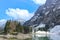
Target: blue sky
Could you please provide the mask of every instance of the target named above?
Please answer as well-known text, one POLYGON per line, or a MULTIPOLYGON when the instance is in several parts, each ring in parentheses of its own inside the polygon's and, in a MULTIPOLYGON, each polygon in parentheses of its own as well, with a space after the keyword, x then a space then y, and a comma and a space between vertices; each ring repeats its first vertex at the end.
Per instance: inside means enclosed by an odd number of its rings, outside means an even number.
POLYGON ((28 20, 32 17, 39 6, 45 3, 46 0, 0 0, 0 20, 4 20, 15 19, 21 19, 28 20))

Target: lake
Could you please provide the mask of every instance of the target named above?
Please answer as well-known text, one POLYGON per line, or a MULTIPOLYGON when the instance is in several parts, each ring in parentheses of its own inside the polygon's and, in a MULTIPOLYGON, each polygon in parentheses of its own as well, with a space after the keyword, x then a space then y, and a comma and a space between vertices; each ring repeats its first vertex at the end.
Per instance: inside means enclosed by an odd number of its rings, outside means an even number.
POLYGON ((44 35, 38 36, 34 35, 32 38, 32 40, 60 40, 60 33, 56 33, 54 34, 44 35))

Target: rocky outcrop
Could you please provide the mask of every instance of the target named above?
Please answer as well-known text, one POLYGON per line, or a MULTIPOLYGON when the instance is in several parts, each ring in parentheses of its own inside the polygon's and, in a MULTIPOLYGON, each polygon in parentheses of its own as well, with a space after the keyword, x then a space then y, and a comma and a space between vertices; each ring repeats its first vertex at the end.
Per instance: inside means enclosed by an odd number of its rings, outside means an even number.
POLYGON ((54 27, 56 25, 60 25, 60 0, 47 0, 45 4, 39 7, 35 13, 35 15, 29 20, 24 23, 24 26, 31 26, 35 25, 35 27, 39 25, 41 23, 45 24, 45 25, 49 30, 50 27, 54 27))

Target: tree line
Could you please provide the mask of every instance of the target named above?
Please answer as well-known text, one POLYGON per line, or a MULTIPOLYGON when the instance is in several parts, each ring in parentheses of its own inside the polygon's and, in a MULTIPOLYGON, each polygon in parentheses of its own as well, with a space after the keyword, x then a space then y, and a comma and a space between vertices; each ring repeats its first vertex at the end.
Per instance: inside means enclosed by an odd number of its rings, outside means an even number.
POLYGON ((21 25, 21 23, 15 20, 16 21, 10 20, 8 20, 5 25, 4 32, 4 34, 9 34, 7 33, 12 34, 24 33, 24 34, 32 32, 32 27, 29 27, 21 25))

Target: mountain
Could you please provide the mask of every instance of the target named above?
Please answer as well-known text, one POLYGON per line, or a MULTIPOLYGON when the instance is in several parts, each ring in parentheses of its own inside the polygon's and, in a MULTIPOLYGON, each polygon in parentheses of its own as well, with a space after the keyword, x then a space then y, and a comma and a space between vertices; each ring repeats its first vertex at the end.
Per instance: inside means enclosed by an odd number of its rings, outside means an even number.
POLYGON ((0 32, 4 30, 5 24, 7 20, 2 19, 1 21, 0 19, 0 32))
POLYGON ((49 28, 52 28, 56 25, 60 25, 60 0, 46 0, 46 3, 38 8, 37 11, 36 11, 34 16, 29 20, 24 23, 24 26, 32 26, 36 27, 41 25, 42 24, 46 25, 45 26, 45 29, 46 27, 48 31, 49 28))

